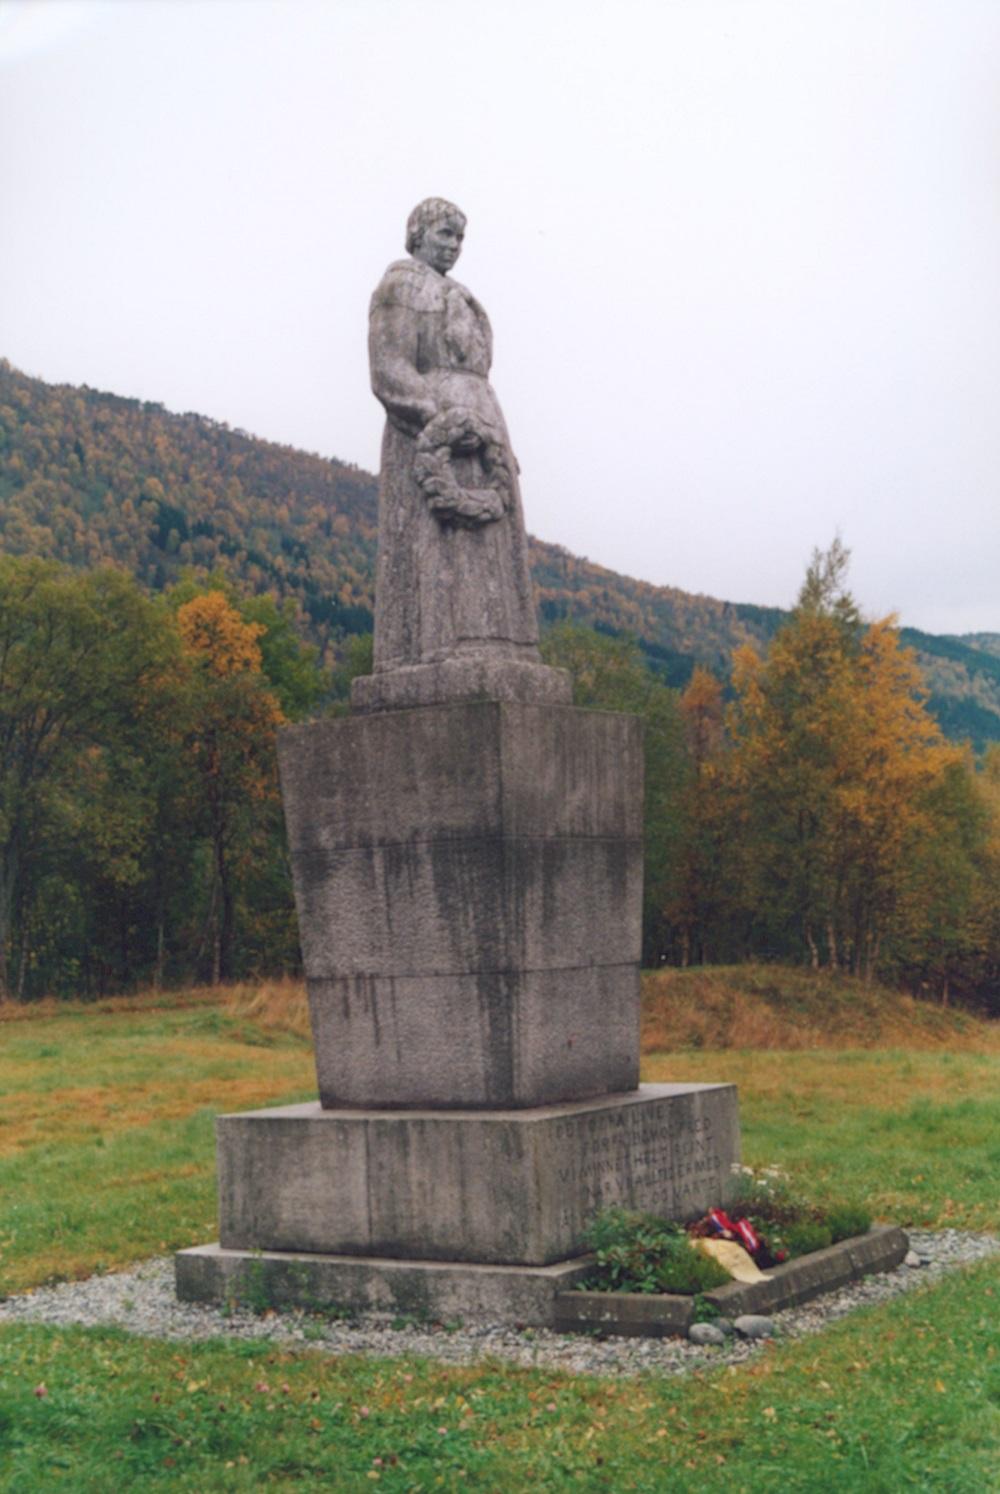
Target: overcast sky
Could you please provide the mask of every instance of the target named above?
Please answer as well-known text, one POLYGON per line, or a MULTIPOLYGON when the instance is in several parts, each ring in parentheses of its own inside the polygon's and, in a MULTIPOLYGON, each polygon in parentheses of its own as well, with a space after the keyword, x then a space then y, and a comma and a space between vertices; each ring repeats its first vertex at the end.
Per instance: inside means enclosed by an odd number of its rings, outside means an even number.
POLYGON ((455 273, 486 305, 495 333, 494 379, 519 456, 528 529, 602 565, 654 582, 737 601, 791 604, 812 548, 840 535, 853 552, 852 587, 864 610, 937 632, 1000 631, 1000 4, 995 0, 162 0, 0 0, 0 354, 28 373, 196 410, 256 434, 376 469, 383 414, 367 388, 367 301, 386 264, 400 255, 407 211, 427 194, 453 198, 469 216, 465 251, 455 273))

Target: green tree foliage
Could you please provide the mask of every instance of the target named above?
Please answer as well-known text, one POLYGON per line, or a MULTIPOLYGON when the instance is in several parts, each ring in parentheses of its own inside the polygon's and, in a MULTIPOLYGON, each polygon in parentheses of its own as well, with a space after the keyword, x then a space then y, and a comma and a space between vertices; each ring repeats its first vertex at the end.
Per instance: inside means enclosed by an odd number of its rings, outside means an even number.
POLYGON ((275 771, 274 737, 281 720, 297 718, 326 692, 313 650, 294 635, 289 610, 264 597, 239 604, 219 588, 186 583, 165 601, 151 601, 128 576, 108 569, 79 573, 46 561, 0 558, 0 927, 4 989, 19 995, 101 993, 152 980, 221 979, 255 968, 295 968, 298 950, 275 771))
MULTIPOLYGON (((58 863, 56 827, 81 810, 73 797, 74 778, 84 789, 80 802, 105 793, 108 763, 135 748, 155 710, 156 683, 169 665, 173 641, 152 604, 129 578, 108 568, 80 576, 39 560, 18 561, 0 557, 0 986, 8 990, 12 919, 18 914, 21 932, 21 960, 16 982, 22 987, 27 968, 24 929, 30 925, 28 888, 58 863)), ((126 880, 131 875, 135 817, 126 792, 121 794, 114 814, 94 822, 94 849, 111 876, 126 880)))
POLYGON ((567 669, 572 676, 574 705, 588 708, 631 712, 640 716, 644 724, 645 799, 644 804, 645 872, 643 934, 643 957, 646 964, 658 962, 663 952, 663 909, 672 898, 684 827, 679 807, 688 771, 684 750, 683 729, 675 692, 664 686, 645 666, 636 642, 628 638, 605 636, 578 624, 565 622, 554 627, 542 641, 542 655, 548 664, 567 669))

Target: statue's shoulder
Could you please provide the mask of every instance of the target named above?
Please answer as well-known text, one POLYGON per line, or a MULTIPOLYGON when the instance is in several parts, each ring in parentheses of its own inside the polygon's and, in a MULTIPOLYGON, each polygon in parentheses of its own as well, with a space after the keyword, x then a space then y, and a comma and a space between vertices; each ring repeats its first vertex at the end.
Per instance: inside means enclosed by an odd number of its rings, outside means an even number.
POLYGON ((445 286, 444 279, 418 260, 406 259, 394 262, 388 267, 372 297, 371 309, 394 306, 427 312, 443 309, 445 286))

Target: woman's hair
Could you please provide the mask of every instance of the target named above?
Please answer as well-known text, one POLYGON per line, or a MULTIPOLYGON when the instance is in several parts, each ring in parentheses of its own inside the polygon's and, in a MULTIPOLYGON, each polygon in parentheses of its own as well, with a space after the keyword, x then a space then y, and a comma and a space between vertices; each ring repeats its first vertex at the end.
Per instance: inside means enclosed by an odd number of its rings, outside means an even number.
POLYGON ((443 217, 454 217, 460 220, 464 230, 467 219, 464 214, 452 203, 442 198, 432 197, 422 201, 412 210, 407 221, 405 246, 408 253, 412 254, 422 241, 425 230, 433 223, 443 217))

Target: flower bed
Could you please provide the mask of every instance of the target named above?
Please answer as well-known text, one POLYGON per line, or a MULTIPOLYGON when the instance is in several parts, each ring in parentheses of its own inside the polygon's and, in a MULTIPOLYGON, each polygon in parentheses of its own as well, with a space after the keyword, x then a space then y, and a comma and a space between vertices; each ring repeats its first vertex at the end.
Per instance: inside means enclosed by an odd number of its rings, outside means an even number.
POLYGON ((718 1314, 729 1318, 740 1314, 773 1312, 805 1302, 869 1274, 895 1269, 905 1258, 909 1243, 905 1232, 897 1226, 878 1226, 861 1235, 789 1261, 768 1271, 761 1281, 745 1283, 730 1280, 699 1295, 590 1290, 585 1288, 560 1293, 556 1296, 554 1327, 558 1332, 595 1331, 626 1336, 662 1337, 674 1334, 685 1335, 705 1302, 718 1314))
POLYGON ((718 1207, 685 1227, 649 1214, 614 1206, 599 1213, 586 1236, 594 1255, 571 1291, 558 1294, 555 1325, 564 1330, 601 1328, 604 1332, 653 1336, 686 1332, 695 1321, 774 1311, 797 1304, 870 1273, 894 1268, 904 1257, 909 1244, 903 1230, 890 1226, 872 1229, 869 1211, 858 1203, 832 1201, 819 1205, 797 1194, 784 1174, 773 1167, 757 1173, 741 1167, 729 1213, 718 1207))

